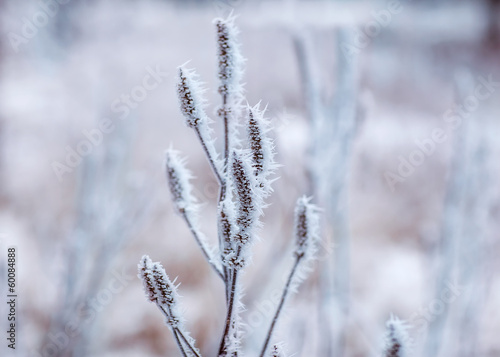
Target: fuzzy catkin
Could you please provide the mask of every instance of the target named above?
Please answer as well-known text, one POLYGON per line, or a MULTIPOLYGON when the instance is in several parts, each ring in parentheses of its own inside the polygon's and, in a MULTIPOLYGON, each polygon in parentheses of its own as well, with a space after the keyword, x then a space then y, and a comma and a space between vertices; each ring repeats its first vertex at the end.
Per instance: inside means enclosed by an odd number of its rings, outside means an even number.
POLYGON ((203 109, 204 103, 202 96, 202 91, 199 83, 193 70, 188 70, 182 66, 178 68, 178 75, 177 90, 179 103, 181 112, 185 118, 186 124, 190 127, 197 127, 200 123, 206 119, 206 115, 203 109))
POLYGON ((274 160, 274 145, 272 140, 268 135, 271 125, 264 117, 265 109, 261 111, 259 103, 253 107, 248 106, 246 113, 246 126, 247 138, 252 160, 252 166, 257 183, 262 190, 265 196, 271 193, 271 180, 269 180, 269 175, 273 173, 277 166, 274 160))
POLYGON ((249 169, 244 157, 235 151, 233 154, 231 165, 231 175, 235 193, 237 213, 236 223, 239 229, 234 238, 242 245, 246 245, 248 243, 250 236, 250 231, 256 219, 256 210, 257 198, 252 188, 253 184, 249 169))
POLYGON ((141 260, 138 266, 139 273, 138 276, 143 283, 143 287, 146 295, 149 301, 154 302, 156 301, 156 291, 154 285, 154 281, 151 270, 152 264, 152 260, 145 254, 141 259, 141 260))
POLYGON ((240 45, 237 39, 238 32, 234 24, 234 17, 230 17, 226 19, 218 19, 214 20, 216 27, 217 42, 218 48, 217 54, 218 60, 218 78, 220 82, 218 92, 226 98, 226 104, 235 104, 240 101, 242 94, 242 88, 240 81, 242 76, 244 60, 240 52, 240 45))

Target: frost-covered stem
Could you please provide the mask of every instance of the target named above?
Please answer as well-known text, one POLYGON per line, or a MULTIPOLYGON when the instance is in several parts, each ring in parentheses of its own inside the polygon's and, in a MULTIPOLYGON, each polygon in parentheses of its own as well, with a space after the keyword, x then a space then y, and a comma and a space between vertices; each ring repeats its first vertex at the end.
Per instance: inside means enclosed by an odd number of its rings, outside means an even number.
POLYGON ((280 302, 275 313, 272 321, 266 336, 266 339, 262 348, 260 355, 260 357, 264 357, 266 351, 272 336, 273 331, 283 307, 296 271, 301 259, 304 257, 302 255, 297 256, 294 264, 291 270, 285 286, 281 297, 280 302))
POLYGON ((188 340, 184 335, 180 329, 177 328, 175 329, 177 333, 187 346, 191 352, 195 357, 201 357, 200 355, 194 347, 188 340))
POLYGON ((220 174, 219 169, 216 164, 215 158, 215 154, 212 149, 211 151, 209 148, 209 144, 208 146, 207 141, 202 134, 199 127, 195 126, 195 131, 199 139, 203 149, 206 155, 213 172, 222 188, 225 182, 222 175, 220 174))
POLYGON ((236 292, 238 277, 238 270, 233 268, 232 273, 228 304, 226 319, 225 327, 223 336, 221 340, 219 351, 219 356, 227 356, 228 352, 229 342, 229 337, 231 330, 231 326, 233 325, 235 318, 235 306, 237 302, 237 292, 236 292))
POLYGON ((184 357, 188 357, 184 349, 184 347, 181 342, 179 338, 178 331, 178 329, 174 329, 173 332, 173 334, 179 349, 184 357))
POLYGON ((192 223, 190 218, 186 211, 183 211, 181 214, 185 221, 195 240, 199 246, 203 254, 208 262, 214 270, 221 278, 224 282, 225 279, 224 274, 220 267, 214 262, 214 257, 212 257, 204 243, 200 238, 200 234, 192 223))
MULTIPOLYGON (((186 344, 193 352, 196 356, 200 357, 198 353, 196 351, 187 340, 182 333, 177 327, 172 327, 172 332, 176 341, 177 344, 181 352, 184 357, 189 357, 187 354, 181 341, 179 338, 180 335, 183 340, 184 340, 186 344)), ((162 306, 158 304, 157 305, 167 319, 171 316, 172 316, 172 312, 170 306, 167 307, 168 311, 162 306)))

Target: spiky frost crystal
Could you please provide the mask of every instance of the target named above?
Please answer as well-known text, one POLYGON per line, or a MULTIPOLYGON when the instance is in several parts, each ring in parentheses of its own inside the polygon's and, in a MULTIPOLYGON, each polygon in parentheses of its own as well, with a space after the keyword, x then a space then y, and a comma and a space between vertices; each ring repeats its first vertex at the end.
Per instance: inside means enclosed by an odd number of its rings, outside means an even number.
POLYGON ((152 262, 148 255, 142 257, 138 267, 139 272, 138 276, 142 280, 146 296, 150 301, 155 302, 165 315, 167 325, 173 328, 178 328, 180 323, 180 318, 177 309, 177 302, 178 296, 176 287, 166 274, 161 264, 157 262, 152 262))
POLYGON ((143 287, 146 295, 149 301, 154 302, 156 301, 156 294, 155 285, 151 270, 152 266, 152 262, 150 258, 146 255, 144 255, 141 260, 138 266, 138 270, 139 272, 138 276, 143 283, 143 287))
POLYGON ((260 205, 262 198, 255 187, 255 181, 251 173, 251 168, 248 162, 248 156, 234 150, 232 157, 231 164, 231 180, 234 186, 234 192, 236 209, 237 213, 236 218, 236 224, 239 230, 235 235, 235 240, 242 245, 246 245, 251 237, 252 230, 257 222, 260 205))
POLYGON ((188 210, 193 210, 195 207, 195 200, 192 194, 192 187, 189 180, 193 177, 192 176, 185 166, 185 160, 180 157, 179 152, 169 148, 166 153, 166 162, 165 160, 166 173, 171 194, 177 212, 181 214, 188 210))
POLYGON ((386 336, 384 352, 384 357, 407 357, 410 343, 410 339, 407 332, 408 326, 402 321, 395 316, 391 316, 391 318, 387 321, 386 326, 386 336))
POLYGON ((219 93, 227 97, 233 102, 239 102, 242 96, 242 90, 240 82, 242 76, 244 60, 240 52, 240 45, 237 39, 238 31, 234 24, 234 17, 230 17, 226 19, 215 19, 214 22, 216 26, 218 50, 217 52, 218 60, 218 78, 220 82, 219 89, 219 93))
POLYGON ((251 153, 253 171, 258 184, 263 190, 266 195, 272 191, 271 186, 271 182, 268 177, 275 170, 277 165, 274 160, 274 145, 270 137, 267 135, 270 130, 270 123, 264 119, 264 115, 265 109, 261 111, 258 103, 256 106, 252 107, 248 106, 247 109, 246 121, 247 135, 248 142, 251 153))
POLYGON ((206 115, 203 109, 204 105, 204 101, 202 97, 202 90, 199 82, 196 77, 194 70, 189 70, 182 66, 178 67, 178 78, 177 89, 180 108, 186 120, 186 124, 190 127, 196 127, 202 122, 206 122, 206 115))

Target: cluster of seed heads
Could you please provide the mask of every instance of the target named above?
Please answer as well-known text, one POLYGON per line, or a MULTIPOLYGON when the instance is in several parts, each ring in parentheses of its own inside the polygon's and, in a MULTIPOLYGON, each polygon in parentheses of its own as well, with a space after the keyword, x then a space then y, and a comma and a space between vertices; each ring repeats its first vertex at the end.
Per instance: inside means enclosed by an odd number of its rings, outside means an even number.
POLYGON ((149 300, 155 303, 163 312, 166 316, 167 324, 173 328, 178 328, 180 320, 176 312, 176 298, 177 294, 175 285, 170 280, 161 264, 157 262, 152 262, 148 255, 143 256, 139 265, 138 264, 139 278, 142 280, 146 296, 149 300))

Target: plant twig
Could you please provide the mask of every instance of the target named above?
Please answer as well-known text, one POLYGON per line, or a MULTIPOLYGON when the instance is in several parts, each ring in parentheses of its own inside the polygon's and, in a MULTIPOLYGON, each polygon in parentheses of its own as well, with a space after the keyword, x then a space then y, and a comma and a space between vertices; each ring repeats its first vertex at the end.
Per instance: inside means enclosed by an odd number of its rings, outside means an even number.
POLYGON ((198 126, 196 126, 195 129, 197 135, 203 148, 213 172, 217 179, 220 185, 222 186, 224 182, 223 178, 220 173, 215 161, 214 152, 211 151, 208 146, 206 142, 206 138, 204 138, 198 126))
POLYGON ((260 355, 260 357, 264 357, 266 351, 270 341, 274 329, 280 314, 285 302, 288 292, 289 292, 291 283, 296 272, 301 259, 303 258, 303 254, 299 256, 297 256, 294 264, 291 270, 289 275, 281 297, 280 302, 274 316, 267 334, 266 339, 262 348, 260 355))
POLYGON ((225 281, 225 277, 223 272, 219 266, 215 263, 214 259, 209 252, 207 248, 203 242, 200 238, 200 234, 192 223, 190 218, 186 211, 182 211, 182 215, 188 227, 206 259, 211 266, 224 282, 225 281))

